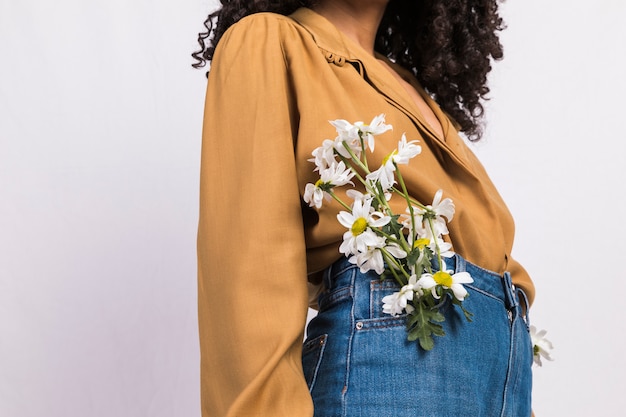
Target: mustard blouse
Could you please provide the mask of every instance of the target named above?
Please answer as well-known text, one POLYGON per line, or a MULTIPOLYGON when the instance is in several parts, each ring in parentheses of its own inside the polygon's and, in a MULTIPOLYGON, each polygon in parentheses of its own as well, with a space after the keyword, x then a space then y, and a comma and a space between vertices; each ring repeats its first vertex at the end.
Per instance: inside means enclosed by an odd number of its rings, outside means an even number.
MULTIPOLYGON (((445 137, 437 137, 424 120, 408 93, 381 63, 339 32, 329 21, 305 7, 288 17, 269 13, 251 15, 231 27, 220 41, 209 74, 203 133, 199 232, 198 237, 199 287, 198 296, 201 355, 202 416, 233 416, 312 417, 313 407, 301 368, 301 347, 310 289, 317 273, 342 256, 338 250, 345 229, 335 219, 340 207, 334 202, 314 211, 300 201, 306 184, 317 180, 310 161, 312 150, 337 134, 327 120, 369 121, 382 112, 394 130, 377 137, 374 155, 367 158, 373 167, 395 148, 403 132, 409 140, 418 140, 423 152, 400 169, 411 196, 429 204, 438 188, 456 203, 455 217, 448 225, 454 250, 473 263, 497 272, 510 271, 515 284, 523 288, 532 300, 535 289, 526 271, 510 257, 515 229, 511 215, 477 158, 460 138, 453 123, 426 94, 408 72, 387 62, 424 97, 443 127, 445 137)), ((403 201, 392 202, 400 213, 404 211, 403 201)))

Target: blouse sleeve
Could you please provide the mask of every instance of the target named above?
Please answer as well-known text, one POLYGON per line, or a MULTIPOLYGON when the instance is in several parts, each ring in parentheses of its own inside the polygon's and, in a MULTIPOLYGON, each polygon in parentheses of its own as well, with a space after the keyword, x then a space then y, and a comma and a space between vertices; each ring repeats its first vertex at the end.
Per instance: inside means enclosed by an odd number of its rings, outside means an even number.
POLYGON ((204 114, 198 247, 199 281, 198 290, 201 361, 202 416, 206 417, 235 416, 313 416, 313 407, 301 366, 301 349, 308 302, 304 235, 294 152, 297 114, 288 80, 288 69, 281 44, 288 26, 276 16, 255 15, 238 22, 221 38, 210 72, 204 114))

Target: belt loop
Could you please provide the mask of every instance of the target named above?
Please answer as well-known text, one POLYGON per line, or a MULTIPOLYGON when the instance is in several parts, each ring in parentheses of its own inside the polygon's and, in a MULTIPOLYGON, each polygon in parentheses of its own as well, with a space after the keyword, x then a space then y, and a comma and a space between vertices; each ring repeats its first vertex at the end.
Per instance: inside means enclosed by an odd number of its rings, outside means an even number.
POLYGON ((455 261, 455 273, 466 272, 466 262, 464 258, 457 254, 454 255, 455 261))
POLYGON ((518 300, 522 301, 523 299, 524 305, 524 318, 527 325, 527 326, 530 325, 529 316, 529 308, 530 310, 528 299, 524 291, 520 288, 516 288, 516 292, 518 300))
POLYGON ((323 280, 325 287, 326 290, 329 290, 332 286, 331 278, 332 276, 332 269, 335 263, 334 261, 333 263, 326 268, 323 273, 323 280))
POLYGON ((515 309, 518 305, 518 303, 514 288, 512 283, 511 276, 509 272, 505 272, 502 280, 504 288, 504 292, 506 307, 509 311, 515 309))

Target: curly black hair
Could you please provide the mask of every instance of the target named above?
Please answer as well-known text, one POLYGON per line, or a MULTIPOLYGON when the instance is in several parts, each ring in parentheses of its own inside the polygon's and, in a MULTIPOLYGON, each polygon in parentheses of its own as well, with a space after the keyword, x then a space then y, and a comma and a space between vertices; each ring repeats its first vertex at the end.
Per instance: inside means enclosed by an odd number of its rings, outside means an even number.
MULTIPOLYGON (((498 0, 390 0, 378 30, 375 47, 376 51, 412 72, 423 86, 446 112, 460 125, 462 130, 470 140, 479 140, 483 132, 481 121, 484 111, 482 102, 490 91, 487 85, 487 75, 491 69, 491 61, 503 59, 503 49, 497 33, 505 28, 498 11, 498 0)), ((286 15, 293 13, 298 7, 310 7, 316 0, 221 0, 222 7, 208 16, 204 23, 206 30, 198 34, 200 49, 191 55, 198 61, 192 67, 200 68, 213 58, 215 48, 221 37, 230 26, 245 16, 255 13, 268 11, 286 15)))

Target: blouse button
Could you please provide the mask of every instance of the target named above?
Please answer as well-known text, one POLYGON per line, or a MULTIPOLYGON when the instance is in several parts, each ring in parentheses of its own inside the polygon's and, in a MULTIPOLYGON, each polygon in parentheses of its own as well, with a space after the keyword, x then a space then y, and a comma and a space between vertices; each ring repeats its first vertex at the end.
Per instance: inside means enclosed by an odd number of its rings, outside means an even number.
POLYGON ((327 62, 332 63, 338 66, 343 66, 345 62, 345 58, 342 56, 337 55, 331 52, 326 51, 324 54, 327 61, 327 62))
POLYGON ((361 322, 357 322, 356 324, 356 328, 357 330, 361 330, 363 327, 363 323, 361 322))

